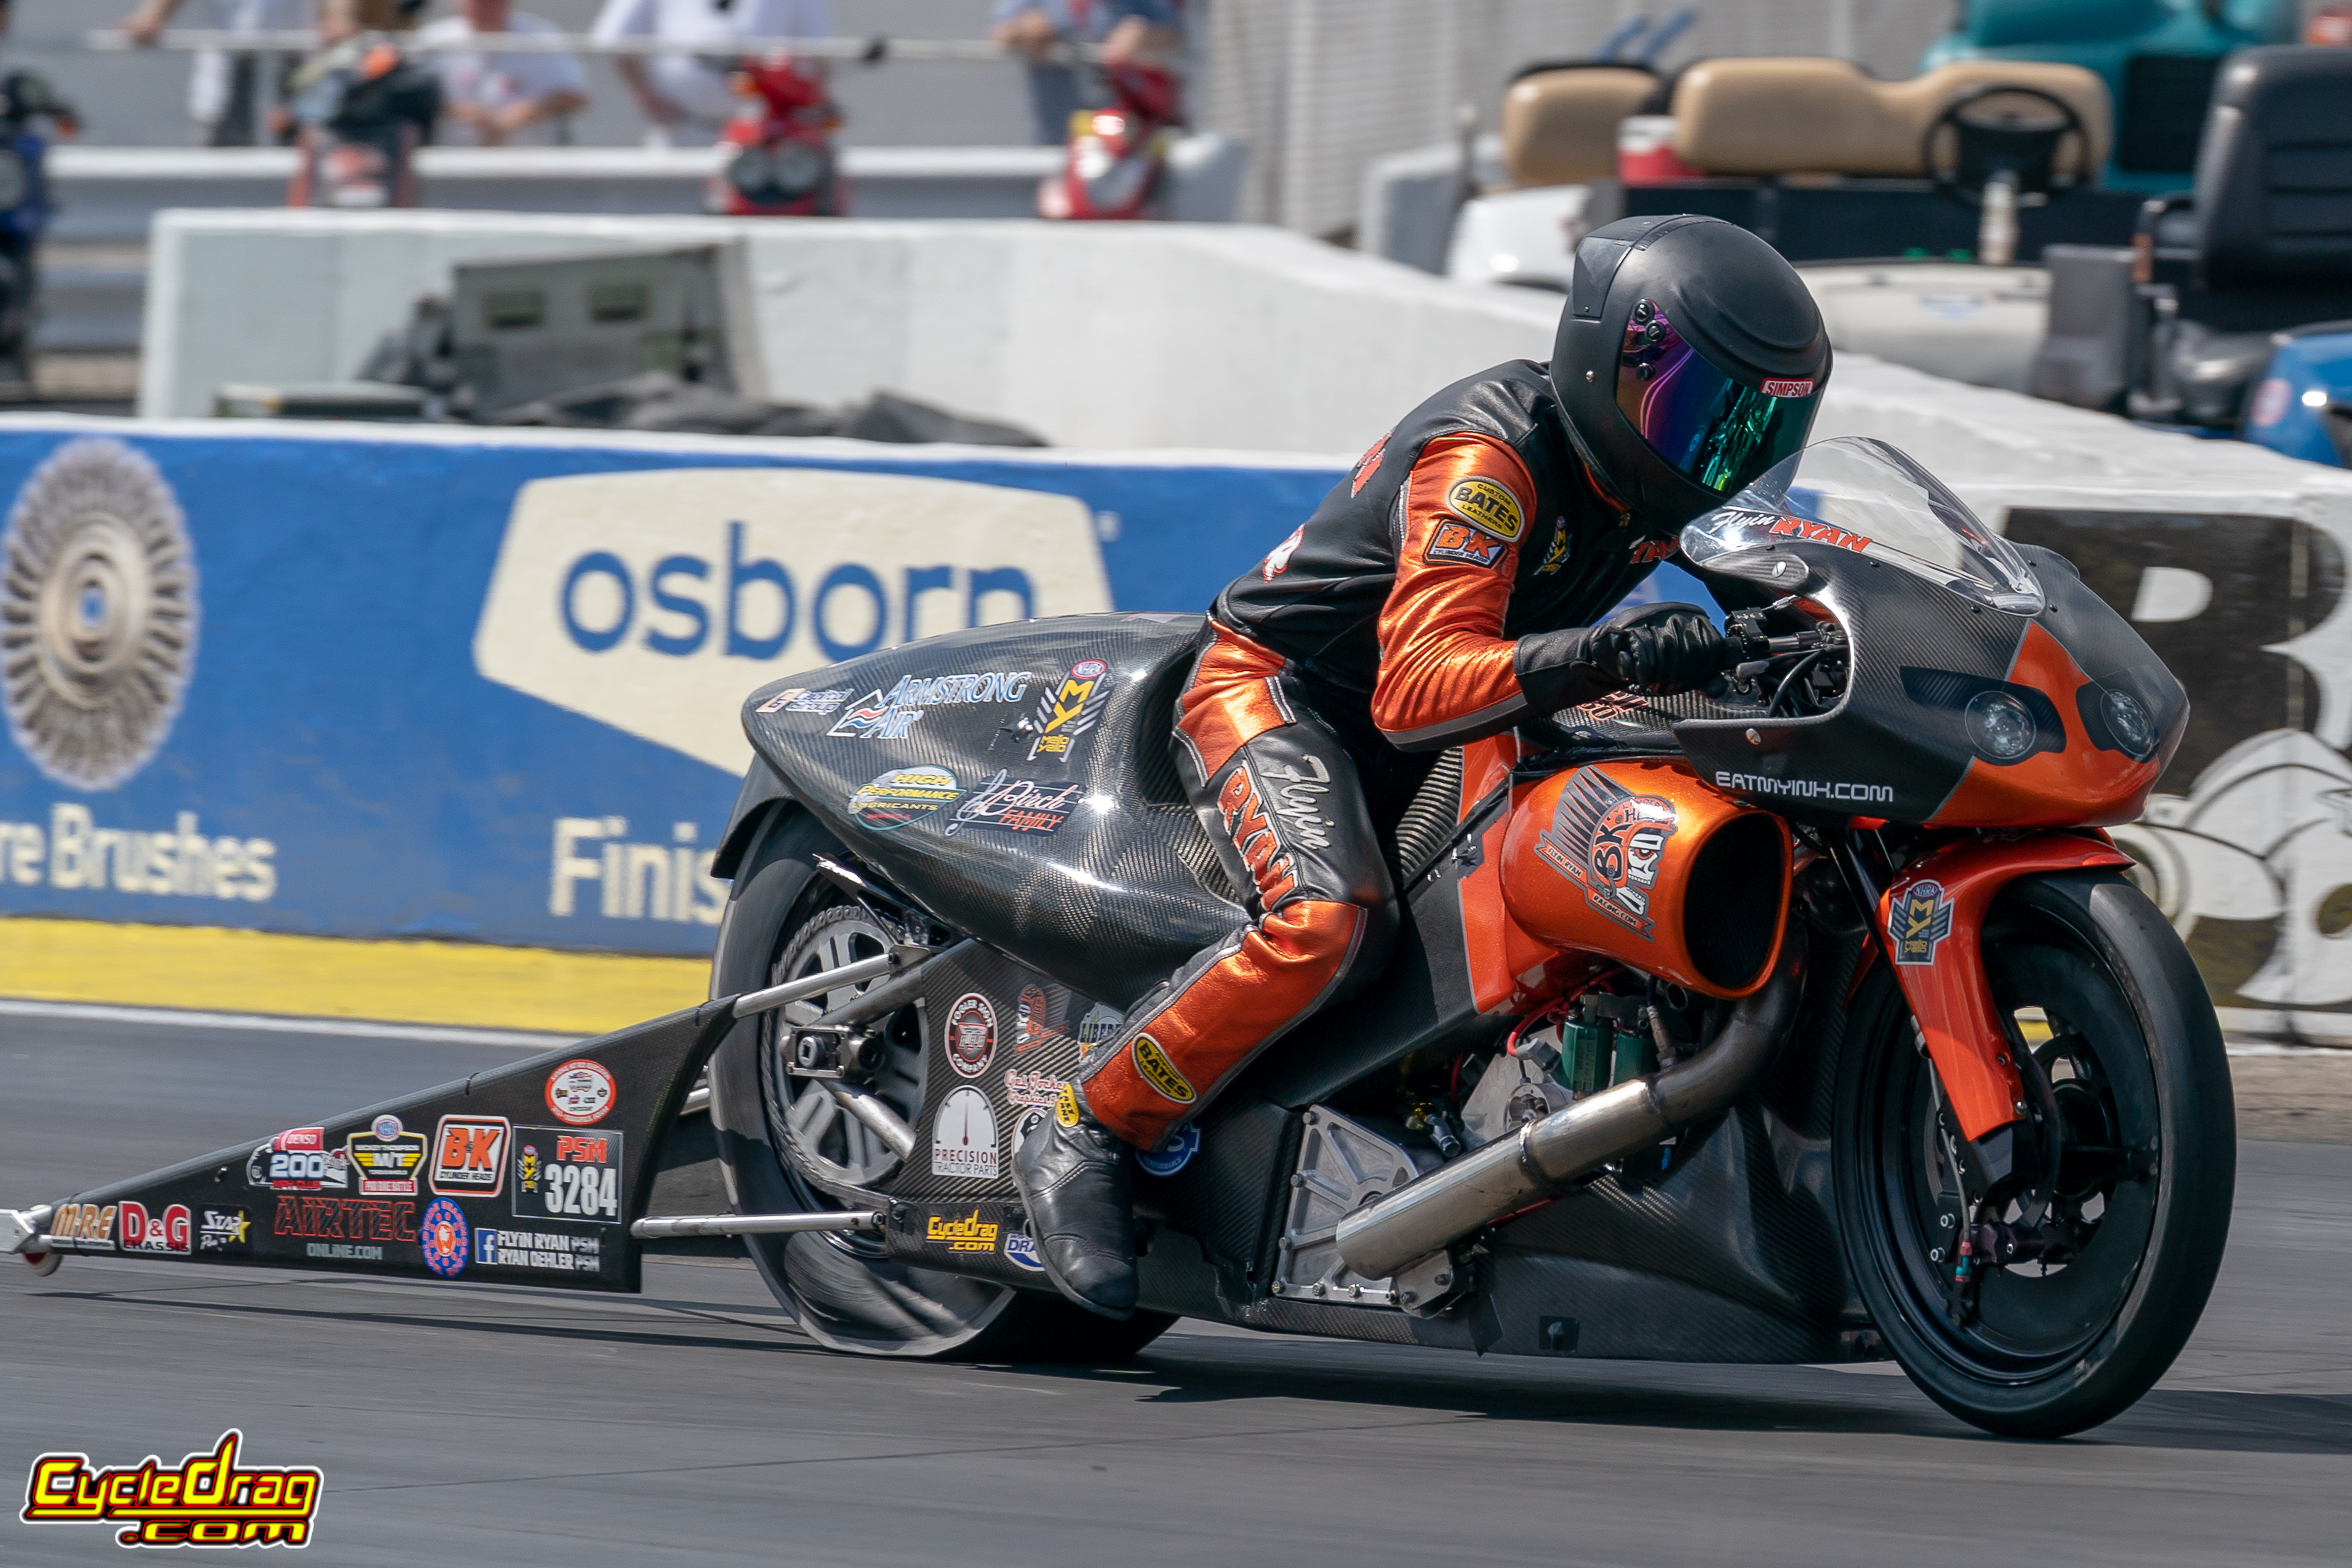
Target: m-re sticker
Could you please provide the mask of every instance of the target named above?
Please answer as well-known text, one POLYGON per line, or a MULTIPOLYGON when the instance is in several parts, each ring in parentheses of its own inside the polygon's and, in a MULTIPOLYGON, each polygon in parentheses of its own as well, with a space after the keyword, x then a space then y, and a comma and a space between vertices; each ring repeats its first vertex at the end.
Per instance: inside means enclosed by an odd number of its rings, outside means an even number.
POLYGON ((503 1191, 508 1147, 511 1139, 511 1123, 505 1117, 442 1116, 434 1137, 430 1185, 436 1195, 493 1198, 503 1191))

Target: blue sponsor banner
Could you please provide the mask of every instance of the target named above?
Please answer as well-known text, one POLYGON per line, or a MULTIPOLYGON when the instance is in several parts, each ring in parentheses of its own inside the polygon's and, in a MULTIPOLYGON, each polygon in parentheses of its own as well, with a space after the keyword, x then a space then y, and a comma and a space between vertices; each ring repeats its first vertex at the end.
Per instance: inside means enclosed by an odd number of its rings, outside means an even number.
POLYGON ((739 704, 756 685, 886 644, 988 622, 1105 610, 1195 611, 1293 529, 1340 475, 1339 465, 1096 459, 1063 453, 930 455, 816 444, 42 420, 0 423, 0 496, 10 497, 0 569, 0 913, 370 936, 435 936, 646 953, 707 953, 725 890, 705 873, 745 758, 739 704))

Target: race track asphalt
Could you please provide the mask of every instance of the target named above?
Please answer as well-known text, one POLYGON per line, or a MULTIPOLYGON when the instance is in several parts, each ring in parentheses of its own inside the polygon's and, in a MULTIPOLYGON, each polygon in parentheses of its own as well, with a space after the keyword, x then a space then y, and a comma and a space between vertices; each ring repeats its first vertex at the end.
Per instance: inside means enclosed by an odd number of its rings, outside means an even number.
MULTIPOLYGON (((1986 1438, 1941 1413, 1890 1368, 1676 1366, 1521 1360, 1263 1336, 1186 1322, 1124 1367, 1048 1369, 882 1364, 831 1356, 797 1333, 740 1262, 653 1261, 642 1299, 73 1260, 44 1280, 8 1260, 0 1275, 0 1497, 43 1451, 85 1450, 102 1465, 177 1458, 241 1427, 252 1461, 320 1465, 327 1485, 310 1563, 387 1565, 1033 1564, 1885 1564, 1979 1560, 2096 1564, 2344 1563, 2352 1552, 2352 1146, 2248 1143, 2227 1270, 2200 1333, 2165 1384, 2126 1416, 2086 1437, 2040 1446, 1986 1438)), ((235 1031, 0 1015, 0 1204, 26 1205, 514 1058, 516 1048, 235 1031)), ((26 1526, 0 1510, 0 1564, 124 1562, 105 1526, 26 1526)))

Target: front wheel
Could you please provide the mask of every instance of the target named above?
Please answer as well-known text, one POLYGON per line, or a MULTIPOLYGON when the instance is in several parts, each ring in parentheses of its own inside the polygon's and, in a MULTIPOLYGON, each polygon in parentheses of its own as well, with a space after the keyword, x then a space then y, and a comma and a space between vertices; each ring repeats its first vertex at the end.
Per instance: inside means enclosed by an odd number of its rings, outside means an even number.
POLYGON ((2136 1402, 2169 1366, 2198 1322, 2223 1257, 2235 1182, 2234 1109, 2222 1038, 2202 981, 2171 926, 2133 885, 2113 873, 2069 873, 2021 879, 1997 900, 1982 936, 1991 989, 2047 1119, 2054 1119, 2063 1153, 2050 1179, 1977 1222, 1992 1224, 2001 1243, 1971 1292, 1952 1288, 1956 1234, 1971 1224, 1948 1151, 1936 1077, 1916 1023, 1886 964, 1877 965, 1858 994, 1839 1072, 1832 1165, 1844 1258, 1858 1291, 1898 1362, 1926 1393, 1961 1419, 2001 1436, 2054 1438, 2103 1423, 2136 1402))

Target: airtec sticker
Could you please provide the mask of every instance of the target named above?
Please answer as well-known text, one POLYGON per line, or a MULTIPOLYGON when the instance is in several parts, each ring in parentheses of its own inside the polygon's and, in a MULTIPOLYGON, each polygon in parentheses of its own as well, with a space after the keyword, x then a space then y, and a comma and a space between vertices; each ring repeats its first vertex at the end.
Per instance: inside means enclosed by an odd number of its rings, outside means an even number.
POLYGON ((1516 542, 1525 530, 1524 516, 1518 501, 1506 487, 1487 478, 1472 476, 1456 481, 1446 493, 1445 505, 1451 510, 1482 530, 1507 542, 1516 542))

